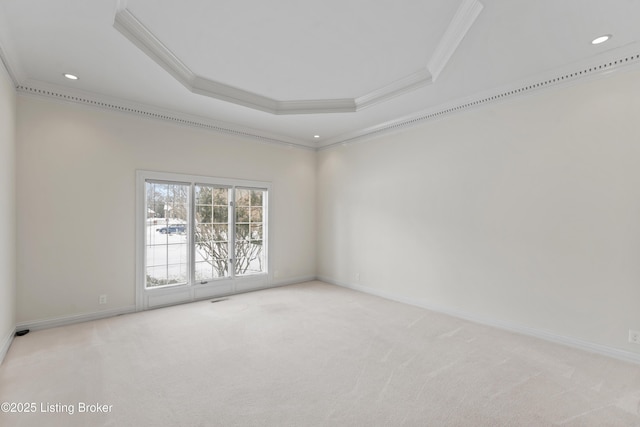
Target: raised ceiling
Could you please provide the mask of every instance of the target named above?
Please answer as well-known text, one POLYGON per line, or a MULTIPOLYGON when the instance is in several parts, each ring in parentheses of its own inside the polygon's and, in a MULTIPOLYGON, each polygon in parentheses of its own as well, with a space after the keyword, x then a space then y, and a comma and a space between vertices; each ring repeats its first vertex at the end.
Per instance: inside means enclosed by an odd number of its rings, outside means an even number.
POLYGON ((414 1, 328 0, 320 2, 273 1, 141 0, 89 2, 85 0, 31 0, 0 2, 0 53, 19 90, 241 134, 270 141, 317 148, 353 140, 379 132, 506 97, 640 62, 640 29, 636 19, 640 14, 640 1, 542 0, 534 2, 519 0, 434 0, 414 1), (601 34, 614 35, 607 43, 595 46, 590 41, 601 34), (81 78, 72 82, 63 77, 64 73, 74 73, 81 78))

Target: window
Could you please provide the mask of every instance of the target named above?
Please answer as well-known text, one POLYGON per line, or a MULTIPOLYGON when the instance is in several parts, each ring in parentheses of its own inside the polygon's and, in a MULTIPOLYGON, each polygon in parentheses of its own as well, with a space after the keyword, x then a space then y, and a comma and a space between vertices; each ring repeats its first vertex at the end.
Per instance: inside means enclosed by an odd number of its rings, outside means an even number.
POLYGON ((138 171, 138 222, 141 226, 138 265, 140 288, 143 293, 164 289, 189 288, 199 286, 213 286, 220 283, 246 278, 264 277, 268 274, 267 222, 269 183, 256 182, 138 171))
POLYGON ((146 287, 152 287, 188 283, 189 277, 188 248, 189 244, 187 233, 189 196, 189 186, 184 184, 147 181, 145 187, 147 205, 146 248, 146 287))

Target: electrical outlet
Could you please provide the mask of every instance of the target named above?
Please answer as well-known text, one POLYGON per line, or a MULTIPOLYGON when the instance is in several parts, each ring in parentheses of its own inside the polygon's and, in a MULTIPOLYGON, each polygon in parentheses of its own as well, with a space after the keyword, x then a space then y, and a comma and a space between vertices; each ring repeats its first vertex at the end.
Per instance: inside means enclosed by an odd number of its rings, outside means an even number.
POLYGON ((640 344, 640 331, 631 330, 630 328, 629 333, 629 342, 632 343, 636 344, 640 344))
POLYGON ((107 304, 107 295, 104 294, 99 296, 99 304, 107 304))

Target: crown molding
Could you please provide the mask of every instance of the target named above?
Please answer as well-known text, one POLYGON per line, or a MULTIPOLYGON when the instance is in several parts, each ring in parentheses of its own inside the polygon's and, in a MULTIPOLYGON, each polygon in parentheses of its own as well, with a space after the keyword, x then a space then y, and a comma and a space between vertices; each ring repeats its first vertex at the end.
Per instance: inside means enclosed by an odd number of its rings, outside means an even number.
POLYGON ((277 101, 261 95, 201 77, 194 75, 192 79, 193 84, 187 87, 191 92, 202 95, 240 105, 273 114, 278 113, 278 103, 277 101))
POLYGON ((6 25, 5 18, 1 13, 0 15, 0 39, 4 41, 4 43, 0 43, 0 62, 3 66, 12 82, 16 87, 22 79, 23 80, 24 73, 17 58, 11 48, 10 37, 7 30, 8 26, 6 25))
POLYGON ((443 70, 463 39, 469 31, 483 9, 483 5, 477 0, 464 0, 459 7, 436 48, 427 66, 435 81, 443 70))
POLYGON ((159 40, 149 31, 140 22, 137 18, 126 9, 121 9, 116 12, 113 26, 130 41, 169 73, 182 84, 190 90, 195 76, 189 68, 178 58, 159 40))
POLYGON ((20 94, 50 98, 65 102, 80 104, 96 108, 121 112, 176 124, 199 128, 255 141, 311 150, 325 150, 352 143, 360 142, 407 129, 434 120, 495 103, 531 95, 541 91, 570 86, 588 81, 602 78, 620 70, 629 70, 640 69, 640 44, 635 43, 622 49, 618 49, 603 56, 518 82, 514 84, 491 90, 449 103, 363 129, 334 137, 319 143, 298 140, 234 124, 125 101, 47 83, 33 81, 18 85, 15 90, 20 94))
POLYGON ((361 110, 388 100, 392 98, 417 89, 434 82, 428 69, 424 68, 404 78, 355 99, 355 102, 357 111, 361 110))
POLYGON ((602 78, 618 71, 640 69, 640 43, 635 43, 607 52, 595 58, 520 81, 516 83, 480 93, 475 95, 376 125, 328 139, 319 143, 295 139, 234 124, 131 102, 42 82, 31 81, 17 85, 16 90, 21 94, 50 98, 97 108, 121 112, 235 136, 255 141, 311 150, 323 150, 362 141, 408 129, 426 122, 503 101, 532 95, 541 91, 578 84, 583 82, 602 78))
POLYGON ((346 113, 353 113, 415 90, 432 83, 445 66, 472 25, 482 9, 482 4, 477 0, 463 0, 430 61, 428 66, 408 76, 356 98, 293 100, 278 100, 197 75, 172 52, 126 8, 126 1, 120 0, 116 10, 113 27, 117 30, 191 92, 276 115, 346 113))
POLYGON ((13 71, 7 59, 4 51, 1 45, 0 47, 0 63, 2 67, 6 72, 6 73, 11 81, 13 83, 14 87, 18 85, 18 82, 14 72, 13 71))
POLYGON ((583 61, 504 86, 496 88, 448 103, 440 105, 360 130, 340 135, 323 141, 318 144, 318 150, 324 150, 346 145, 352 143, 360 142, 407 129, 437 119, 495 103, 531 95, 546 90, 569 86, 605 77, 622 70, 640 69, 640 43, 634 43, 619 49, 614 50, 587 61, 583 61))
POLYGON ((277 101, 277 110, 275 114, 283 115, 290 114, 307 114, 330 113, 356 112, 357 106, 353 99, 332 99, 322 100, 318 100, 281 101, 277 101))
POLYGON ((266 143, 281 145, 292 148, 298 148, 314 150, 318 147, 316 143, 299 140, 276 134, 259 130, 244 126, 194 115, 159 108, 144 104, 131 102, 84 91, 69 88, 53 84, 36 81, 29 81, 24 84, 17 85, 16 89, 19 94, 48 98, 63 102, 73 103, 95 108, 114 111, 143 117, 207 130, 234 136, 244 139, 266 143))
POLYGON ((320 100, 304 100, 280 101, 268 97, 196 75, 125 7, 116 11, 114 22, 114 28, 116 29, 177 80, 191 92, 273 114, 308 114, 353 112, 357 110, 353 99, 320 100))

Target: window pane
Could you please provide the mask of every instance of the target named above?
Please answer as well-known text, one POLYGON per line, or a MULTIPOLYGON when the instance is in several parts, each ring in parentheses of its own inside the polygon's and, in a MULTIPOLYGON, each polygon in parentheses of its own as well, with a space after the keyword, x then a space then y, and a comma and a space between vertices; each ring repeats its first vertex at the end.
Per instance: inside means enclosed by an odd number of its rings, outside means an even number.
POLYGON ((213 189, 211 187, 207 186, 202 186, 196 185, 195 188, 195 195, 194 193, 195 201, 196 205, 200 204, 201 199, 202 200, 206 200, 208 199, 210 201, 212 197, 212 193, 213 189))
POLYGON ((212 221, 212 207, 210 206, 197 205, 196 208, 196 219, 197 223, 211 223, 212 221))
POLYGON ((263 238, 263 230, 262 223, 252 223, 250 226, 250 239, 253 240, 262 240, 263 238))
POLYGON ((236 192, 236 206, 240 206, 245 207, 251 206, 251 190, 245 189, 237 189, 236 192))
POLYGON ((245 223, 249 222, 250 218, 249 211, 250 213, 250 208, 248 207, 237 207, 236 210, 236 222, 241 223, 245 223))
POLYGON ((228 211, 230 209, 226 206, 215 206, 213 209, 214 214, 213 218, 213 222, 216 223, 228 223, 228 211))
POLYGON ((146 252, 146 286, 151 287, 175 284, 187 284, 189 275, 188 245, 189 193, 190 185, 181 184, 146 182, 145 186, 147 207, 145 232, 146 252))
POLYGON ((244 275, 260 273, 264 271, 264 266, 263 247, 261 241, 253 241, 251 242, 248 241, 244 242, 238 242, 236 245, 236 251, 235 274, 238 275, 244 275))
POLYGON ((228 220, 228 197, 229 189, 205 185, 195 185, 196 207, 201 210, 201 215, 196 216, 195 233, 195 250, 196 256, 195 277, 198 282, 207 281, 214 278, 225 277, 229 276, 228 265, 229 256, 228 251, 228 220))
POLYGON ((250 239, 249 228, 249 224, 240 224, 236 225, 236 241, 241 241, 248 240, 250 239))
POLYGON ((214 224, 213 227, 212 236, 212 240, 217 241, 228 241, 228 224, 214 224))
POLYGON ((263 202, 263 195, 264 191, 260 190, 252 190, 251 193, 251 206, 262 206, 263 202))
POLYGON ((251 222, 262 222, 263 220, 263 211, 262 207, 251 207, 250 215, 251 219, 251 222))
POLYGON ((227 206, 229 205, 228 201, 228 197, 229 191, 227 188, 214 188, 213 191, 214 197, 213 201, 214 203, 212 204, 219 206, 227 206))
POLYGON ((264 211, 263 204, 265 200, 265 191, 252 189, 238 189, 236 192, 236 218, 237 222, 236 226, 235 247, 235 274, 239 276, 264 272, 266 268, 264 256, 265 252, 263 248, 264 231, 263 227, 264 219, 264 211))

